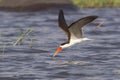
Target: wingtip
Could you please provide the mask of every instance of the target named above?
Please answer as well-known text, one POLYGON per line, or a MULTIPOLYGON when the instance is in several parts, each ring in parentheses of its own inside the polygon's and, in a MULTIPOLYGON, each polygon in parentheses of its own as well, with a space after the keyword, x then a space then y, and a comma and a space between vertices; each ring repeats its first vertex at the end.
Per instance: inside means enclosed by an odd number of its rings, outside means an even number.
POLYGON ((98 18, 100 16, 90 16, 89 15, 90 19, 94 20, 98 18))
POLYGON ((95 17, 95 19, 99 17, 100 16, 93 16, 94 19, 95 17))
POLYGON ((59 13, 60 15, 62 13, 63 15, 63 10, 61 9, 60 8, 59 13))
POLYGON ((93 19, 93 20, 99 17, 100 16, 93 15, 92 16, 88 16, 83 18, 84 20, 84 18, 93 19))

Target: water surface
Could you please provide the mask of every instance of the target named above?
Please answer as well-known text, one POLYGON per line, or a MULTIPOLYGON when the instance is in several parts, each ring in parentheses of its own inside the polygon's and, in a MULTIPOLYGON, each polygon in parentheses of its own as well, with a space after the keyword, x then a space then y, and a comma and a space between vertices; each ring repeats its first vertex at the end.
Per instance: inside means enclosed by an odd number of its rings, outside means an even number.
POLYGON ((95 39, 92 41, 87 41, 73 46, 69 48, 65 49, 58 55, 54 58, 52 58, 52 56, 56 49, 61 43, 65 42, 67 38, 65 34, 58 26, 57 21, 58 15, 58 11, 50 11, 25 13, 5 12, 0 12, 0 36, 1 34, 0 40, 1 44, 0 49, 0 80, 119 80, 120 78, 120 13, 119 15, 120 10, 119 8, 115 8, 111 9, 108 8, 104 9, 81 9, 77 11, 65 11, 65 17, 69 25, 80 18, 91 15, 97 15, 100 17, 90 24, 85 26, 84 29, 84 36, 90 38, 95 39), (14 47, 12 44, 16 41, 16 39, 26 30, 30 28, 34 29, 33 30, 24 40, 20 45, 14 47), (96 28, 96 26, 101 20, 105 22, 103 26, 100 28, 96 28), (32 48, 31 49, 29 44, 31 39, 35 39, 35 41, 32 48), (4 44, 6 44, 5 53, 5 55, 2 53, 3 45, 4 44))

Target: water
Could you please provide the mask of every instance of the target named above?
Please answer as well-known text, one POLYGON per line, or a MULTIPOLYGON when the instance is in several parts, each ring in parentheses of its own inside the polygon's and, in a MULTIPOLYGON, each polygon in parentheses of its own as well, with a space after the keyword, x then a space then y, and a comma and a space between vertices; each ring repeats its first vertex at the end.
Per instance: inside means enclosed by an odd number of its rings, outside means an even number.
POLYGON ((52 58, 53 53, 54 53, 58 46, 60 44, 66 41, 66 37, 64 33, 58 26, 57 21, 58 15, 58 11, 50 11, 25 13, 5 12, 0 12, 0 33, 1 35, 0 40, 1 44, 0 49, 0 80, 120 80, 120 16, 119 11, 120 13, 120 8, 115 8, 111 9, 108 8, 104 9, 81 9, 77 11, 65 11, 65 17, 67 21, 68 25, 80 18, 91 15, 96 15, 100 16, 100 17, 90 24, 85 26, 84 29, 84 36, 90 38, 95 39, 92 41, 87 41, 73 46, 64 50, 54 58, 52 58), (13 44, 16 40, 21 34, 21 33, 30 28, 34 29, 33 30, 24 40, 20 45, 14 47, 13 44), (96 28, 96 26, 101 20, 105 22, 103 26, 99 28, 96 28), (31 39, 35 39, 35 41, 32 48, 31 49, 29 44, 31 39), (5 54, 3 54, 3 44, 6 44, 5 50, 5 54))

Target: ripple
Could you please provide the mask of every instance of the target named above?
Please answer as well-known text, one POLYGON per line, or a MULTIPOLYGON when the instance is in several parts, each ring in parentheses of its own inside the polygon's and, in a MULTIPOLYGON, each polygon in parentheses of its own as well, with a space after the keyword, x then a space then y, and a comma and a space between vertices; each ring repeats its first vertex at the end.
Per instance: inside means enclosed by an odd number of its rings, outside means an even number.
POLYGON ((68 24, 84 16, 95 15, 101 16, 100 17, 90 24, 89 23, 84 29, 85 34, 83 36, 91 38, 96 40, 81 43, 63 50, 53 59, 52 56, 55 50, 58 45, 66 40, 66 37, 64 33, 58 27, 57 20, 58 12, 52 12, 50 11, 29 13, 29 12, 24 13, 4 12, 0 12, 0 34, 2 35, 0 38, 0 43, 4 43, 8 46, 5 49, 4 60, 2 60, 3 55, 2 52, 3 47, 1 44, 0 49, 0 80, 115 80, 113 79, 119 80, 120 78, 119 74, 117 72, 120 68, 120 32, 119 13, 120 9, 119 8, 115 8, 109 9, 111 8, 107 8, 103 9, 81 9, 77 11, 64 11, 66 15, 65 15, 68 24), (14 47, 12 45, 23 31, 24 30, 29 29, 27 28, 32 28, 33 30, 30 34, 26 36, 22 44, 14 47), (104 20, 105 21, 104 25, 102 27, 98 28, 94 27, 100 22, 104 20), (30 39, 36 39, 35 43, 32 48, 30 48, 29 43, 30 43, 30 39))

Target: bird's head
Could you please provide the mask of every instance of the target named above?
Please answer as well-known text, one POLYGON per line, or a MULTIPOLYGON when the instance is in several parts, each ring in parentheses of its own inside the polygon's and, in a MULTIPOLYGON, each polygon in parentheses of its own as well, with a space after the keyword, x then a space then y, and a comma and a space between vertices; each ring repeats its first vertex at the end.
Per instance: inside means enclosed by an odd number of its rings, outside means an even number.
POLYGON ((72 44, 67 43, 63 43, 59 45, 59 46, 53 55, 53 57, 54 57, 63 49, 68 47, 72 45, 72 44))
POLYGON ((60 45, 57 49, 53 55, 53 57, 54 57, 64 48, 60 45))

